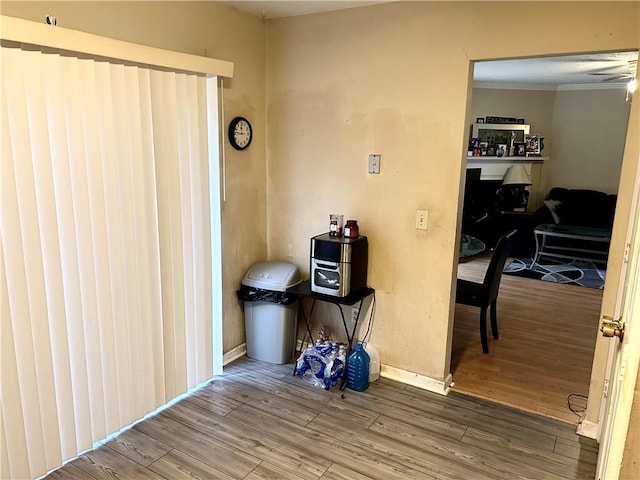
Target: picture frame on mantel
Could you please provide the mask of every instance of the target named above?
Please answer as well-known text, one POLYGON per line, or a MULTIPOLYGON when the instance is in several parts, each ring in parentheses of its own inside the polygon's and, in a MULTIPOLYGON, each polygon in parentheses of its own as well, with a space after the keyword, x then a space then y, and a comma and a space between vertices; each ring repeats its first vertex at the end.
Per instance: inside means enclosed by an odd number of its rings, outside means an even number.
POLYGON ((527 156, 526 155, 525 143, 516 143, 518 142, 514 143, 514 156, 523 157, 527 156))
POLYGON ((526 156, 539 156, 541 151, 540 144, 540 139, 539 135, 535 134, 525 134, 524 141, 526 156))

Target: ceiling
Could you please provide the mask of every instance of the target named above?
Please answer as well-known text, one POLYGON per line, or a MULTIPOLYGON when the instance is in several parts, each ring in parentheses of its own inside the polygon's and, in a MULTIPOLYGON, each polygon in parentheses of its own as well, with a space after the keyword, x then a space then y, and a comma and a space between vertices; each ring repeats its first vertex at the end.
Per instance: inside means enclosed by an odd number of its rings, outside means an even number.
POLYGON ((389 0, 359 0, 355 1, 347 0, 282 0, 278 1, 266 0, 220 0, 220 3, 228 4, 240 10, 268 19, 302 15, 365 6, 380 3, 388 3, 389 0))
MULTIPOLYGON (((518 88, 569 88, 566 86, 583 86, 593 88, 609 88, 626 86, 635 75, 638 57, 638 51, 618 52, 521 59, 476 62, 474 69, 474 86, 508 86, 518 88)), ((287 0, 283 1, 261 0, 246 1, 242 0, 220 0, 220 2, 260 17, 268 19, 302 15, 365 6, 395 0, 360 0, 356 1, 344 0, 287 0)))
POLYGON ((603 88, 616 86, 626 86, 635 75, 638 56, 638 51, 633 51, 547 57, 493 61, 476 62, 474 68, 474 85, 509 84, 517 86, 559 87, 571 85, 586 85, 603 88))

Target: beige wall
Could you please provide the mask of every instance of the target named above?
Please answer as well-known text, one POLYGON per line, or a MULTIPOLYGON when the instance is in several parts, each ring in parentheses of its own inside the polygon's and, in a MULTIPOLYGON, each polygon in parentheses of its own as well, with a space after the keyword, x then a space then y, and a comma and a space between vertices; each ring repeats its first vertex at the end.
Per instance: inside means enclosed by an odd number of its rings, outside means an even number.
POLYGON ((269 23, 267 52, 268 78, 269 247, 271 256, 290 260, 308 268, 308 237, 326 230, 327 214, 336 211, 357 219, 370 242, 369 282, 377 291, 378 302, 373 339, 380 351, 382 363, 440 380, 448 375, 452 321, 452 285, 455 275, 459 189, 464 142, 471 116, 466 116, 469 60, 490 59, 638 47, 638 4, 559 3, 498 3, 494 4, 411 2, 379 5, 359 9, 275 20, 269 23), (377 176, 365 173, 368 153, 382 154, 382 173, 377 176), (429 232, 414 230, 415 211, 419 208, 429 210, 429 232), (501 28, 484 30, 481 38, 472 26, 492 24, 501 28), (521 29, 523 17, 537 29, 521 29))
POLYGON ((611 193, 617 193, 630 105, 625 99, 625 91, 621 89, 555 90, 521 90, 497 88, 474 88, 471 115, 472 120, 489 115, 525 118, 526 123, 531 124, 531 133, 537 133, 545 138, 543 155, 551 158, 543 163, 540 179, 533 178, 532 195, 528 207, 533 210, 541 205, 545 195, 554 186, 595 189, 611 193), (533 194, 535 183, 538 179, 540 183, 537 198, 533 194))
POLYGON ((225 141, 227 176, 227 199, 222 212, 223 251, 223 350, 226 352, 244 342, 243 314, 235 294, 243 275, 252 263, 265 259, 267 252, 266 222, 265 101, 265 25, 259 18, 213 2, 4 2, 0 4, 2 14, 40 22, 46 14, 56 15, 59 26, 166 49, 207 56, 235 62, 234 78, 225 81, 224 98, 226 121, 237 115, 246 116, 252 123, 256 132, 252 144, 247 151, 237 152, 225 141))
MULTIPOLYGON (((56 15, 61 26, 165 48, 229 60, 235 63, 235 78, 225 84, 225 118, 243 114, 253 121, 256 139, 248 151, 239 154, 227 146, 227 200, 223 212, 224 351, 243 343, 243 316, 234 293, 248 265, 264 258, 291 260, 308 270, 309 237, 327 229, 328 213, 339 212, 359 220, 363 234, 369 236, 371 248, 369 282, 376 288, 378 305, 373 339, 380 349, 382 363, 441 380, 448 374, 452 325, 452 289, 455 273, 460 188, 466 134, 473 115, 466 115, 470 90, 469 60, 476 60, 639 48, 638 2, 497 3, 427 2, 398 3, 271 21, 267 29, 260 19, 212 2, 1 2, 2 14, 41 21, 46 14, 56 15), (382 175, 366 175, 367 154, 382 153, 382 175), (413 229, 416 208, 430 210, 428 233, 413 229), (501 25, 479 33, 477 25, 501 25)), ((602 363, 604 349, 600 347, 593 364, 602 363)), ((633 176, 636 163, 627 165, 626 174, 633 176)), ((599 371, 592 391, 598 392, 599 371)), ((620 193, 628 198, 629 185, 620 193)))
POLYGON ((630 108, 630 103, 625 100, 625 89, 610 89, 608 90, 593 90, 557 91, 554 108, 553 133, 557 133, 553 147, 553 157, 544 168, 544 178, 546 190, 554 186, 564 186, 568 188, 590 188, 612 193, 617 193, 620 179, 620 173, 630 108))
MULTIPOLYGON (((553 156, 553 143, 554 131, 552 126, 556 91, 546 90, 538 90, 483 88, 473 88, 472 106, 470 118, 473 123, 477 117, 496 116, 525 118, 525 123, 530 125, 530 133, 539 135, 545 139, 542 155, 546 157, 553 156)), ((540 185, 542 178, 541 176, 549 163, 547 161, 540 165, 536 165, 532 168, 531 177, 532 184, 529 188, 531 195, 527 206, 528 210, 533 211, 541 205, 545 194, 545 187, 540 185)))

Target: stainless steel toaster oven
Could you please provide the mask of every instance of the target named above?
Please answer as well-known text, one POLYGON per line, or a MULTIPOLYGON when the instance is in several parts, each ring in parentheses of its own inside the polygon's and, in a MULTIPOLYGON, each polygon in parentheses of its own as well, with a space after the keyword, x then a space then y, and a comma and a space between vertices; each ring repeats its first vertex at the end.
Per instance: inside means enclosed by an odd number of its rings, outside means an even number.
POLYGON ((330 236, 328 232, 311 238, 311 256, 310 261, 311 291, 319 293, 339 297, 344 297, 357 290, 367 284, 368 252, 368 244, 367 237, 361 235, 356 238, 338 237, 330 236))

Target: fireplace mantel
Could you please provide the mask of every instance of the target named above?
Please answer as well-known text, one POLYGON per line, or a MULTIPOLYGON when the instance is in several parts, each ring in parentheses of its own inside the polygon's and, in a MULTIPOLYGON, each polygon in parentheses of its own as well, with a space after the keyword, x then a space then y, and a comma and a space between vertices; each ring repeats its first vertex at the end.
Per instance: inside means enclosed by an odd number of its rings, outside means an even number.
POLYGON ((504 177, 508 168, 512 165, 524 165, 527 171, 531 176, 531 169, 532 165, 537 164, 541 166, 544 161, 549 160, 550 157, 507 157, 473 156, 467 158, 467 168, 482 168, 480 180, 502 180, 504 177))

